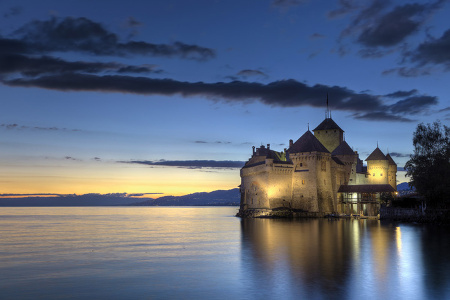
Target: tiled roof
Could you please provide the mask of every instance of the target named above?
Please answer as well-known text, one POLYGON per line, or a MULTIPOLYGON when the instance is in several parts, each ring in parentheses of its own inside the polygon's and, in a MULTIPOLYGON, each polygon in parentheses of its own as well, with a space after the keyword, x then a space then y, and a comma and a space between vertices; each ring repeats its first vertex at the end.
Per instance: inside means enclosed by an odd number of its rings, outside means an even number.
POLYGON ((388 159, 389 163, 389 165, 396 165, 395 161, 394 161, 390 155, 391 154, 387 154, 386 157, 388 159))
POLYGON ((335 150, 333 150, 332 155, 355 155, 355 153, 354 152, 346 142, 347 141, 342 141, 338 147, 337 146, 335 150))
POLYGON ((367 193, 386 192, 395 192, 395 190, 391 185, 387 184, 377 184, 379 185, 373 184, 370 184, 366 185, 341 185, 338 191, 338 192, 353 193, 353 192, 358 193, 367 193))
POLYGON ((389 160, 386 157, 378 147, 367 157, 366 161, 371 160, 389 160))
POLYGON ((317 126, 313 131, 320 130, 325 130, 338 129, 341 131, 343 131, 331 118, 327 118, 317 126))
POLYGON ((312 152, 321 152, 330 153, 315 136, 309 130, 299 138, 288 150, 289 153, 312 152))

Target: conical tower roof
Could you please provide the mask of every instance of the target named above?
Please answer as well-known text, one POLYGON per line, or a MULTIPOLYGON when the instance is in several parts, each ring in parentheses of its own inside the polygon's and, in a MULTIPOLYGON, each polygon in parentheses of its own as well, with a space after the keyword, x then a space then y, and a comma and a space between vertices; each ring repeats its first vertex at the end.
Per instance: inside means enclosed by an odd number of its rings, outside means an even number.
POLYGON ((317 152, 321 152, 330 153, 314 135, 308 129, 288 150, 289 153, 312 152, 316 151, 317 152))
POLYGON ((331 118, 327 118, 319 124, 313 131, 320 130, 328 130, 337 129, 343 132, 343 131, 331 118))
POLYGON ((373 160, 388 160, 388 159, 378 147, 367 157, 366 161, 373 160))
POLYGON ((335 150, 333 150, 332 155, 355 155, 354 151, 351 148, 347 143, 346 141, 342 141, 338 147, 337 146, 335 150))
POLYGON ((394 161, 390 155, 391 154, 387 154, 386 157, 388 159, 389 163, 389 165, 396 165, 395 161, 394 161))

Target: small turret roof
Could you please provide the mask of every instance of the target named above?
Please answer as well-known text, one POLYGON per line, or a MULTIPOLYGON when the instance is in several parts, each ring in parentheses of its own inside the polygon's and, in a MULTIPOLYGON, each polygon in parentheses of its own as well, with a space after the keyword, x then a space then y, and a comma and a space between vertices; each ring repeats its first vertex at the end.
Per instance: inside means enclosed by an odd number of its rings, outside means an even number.
POLYGON ((373 160, 388 160, 388 159, 378 147, 367 157, 366 161, 373 160))
POLYGON ((338 147, 337 146, 335 150, 333 150, 332 155, 355 155, 354 151, 351 148, 346 142, 347 141, 342 141, 338 147))
POLYGON ((343 132, 343 131, 331 118, 327 118, 319 124, 313 131, 320 130, 326 130, 337 129, 343 132))
POLYGON ((396 165, 395 161, 394 161, 390 155, 391 154, 387 154, 386 157, 388 159, 389 163, 389 165, 396 165))
POLYGON ((314 135, 308 130, 288 149, 289 154, 290 153, 311 152, 317 151, 315 152, 321 152, 330 153, 314 135))

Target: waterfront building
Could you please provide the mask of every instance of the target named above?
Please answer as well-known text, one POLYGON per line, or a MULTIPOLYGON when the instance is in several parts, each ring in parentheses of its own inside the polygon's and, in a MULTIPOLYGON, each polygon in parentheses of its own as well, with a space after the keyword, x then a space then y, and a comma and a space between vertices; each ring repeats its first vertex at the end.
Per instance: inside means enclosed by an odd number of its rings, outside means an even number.
POLYGON ((388 195, 396 192, 396 181, 397 165, 389 154, 385 155, 377 146, 370 155, 366 158, 367 166, 364 166, 357 151, 353 151, 349 144, 344 139, 344 132, 331 117, 327 110, 325 119, 312 132, 308 129, 297 141, 290 140, 288 149, 281 151, 272 150, 269 144, 258 147, 253 146, 252 156, 240 171, 241 181, 240 189, 241 195, 241 202, 239 216, 256 215, 252 212, 290 211, 313 216, 319 216, 329 214, 337 214, 375 216, 379 213, 381 195, 388 195))

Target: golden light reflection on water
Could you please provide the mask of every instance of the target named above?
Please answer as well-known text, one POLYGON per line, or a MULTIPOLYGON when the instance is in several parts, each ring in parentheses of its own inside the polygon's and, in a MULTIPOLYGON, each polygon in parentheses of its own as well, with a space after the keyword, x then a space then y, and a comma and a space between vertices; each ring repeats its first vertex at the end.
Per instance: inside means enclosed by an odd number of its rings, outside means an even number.
POLYGON ((396 227, 396 243, 399 256, 400 255, 402 254, 402 248, 401 233, 401 229, 400 227, 396 227))
POLYGON ((315 290, 319 291, 318 298, 332 298, 359 299, 364 296, 373 299, 385 298, 408 299, 421 299, 424 295, 424 279, 420 259, 417 255, 420 251, 414 242, 405 244, 400 227, 393 227, 388 224, 384 225, 375 220, 336 220, 313 219, 309 220, 242 220, 243 246, 248 264, 248 277, 253 278, 263 274, 267 278, 263 285, 269 290, 276 289, 275 284, 279 281, 278 274, 285 274, 284 278, 293 284, 288 286, 290 293, 302 296, 313 294, 315 290))

